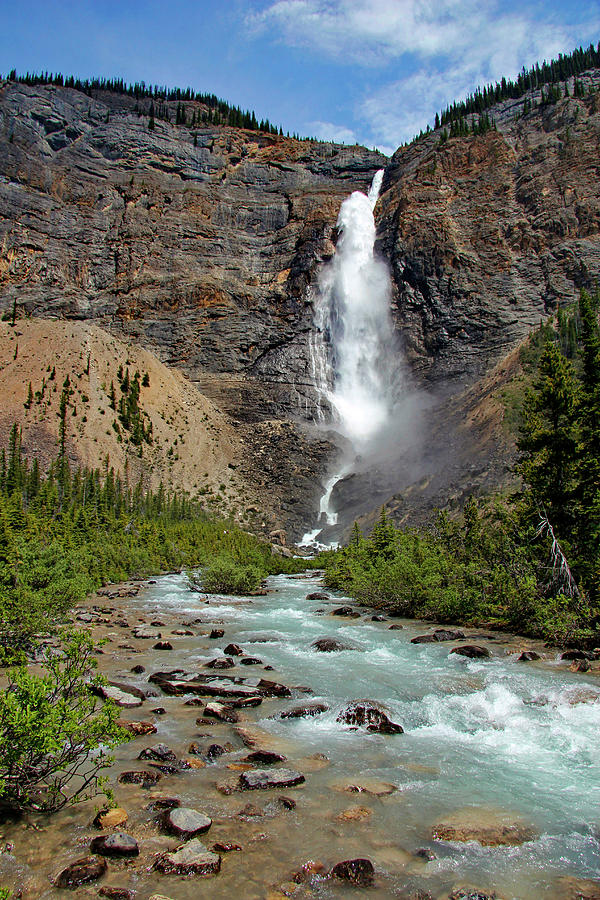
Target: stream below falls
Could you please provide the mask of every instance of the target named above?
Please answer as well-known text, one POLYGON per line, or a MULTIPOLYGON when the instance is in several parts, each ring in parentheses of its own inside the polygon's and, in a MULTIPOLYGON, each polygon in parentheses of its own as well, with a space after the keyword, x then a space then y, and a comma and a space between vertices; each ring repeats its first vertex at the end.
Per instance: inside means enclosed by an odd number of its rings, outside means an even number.
MULTIPOLYGON (((306 600, 307 593, 322 589, 317 576, 271 576, 267 596, 246 598, 209 597, 190 591, 184 575, 168 575, 126 599, 91 598, 105 610, 92 633, 110 638, 99 658, 101 671, 114 680, 157 692, 139 708, 123 710, 123 718, 153 721, 159 731, 118 748, 112 774, 118 803, 130 814, 124 829, 140 842, 139 858, 110 862, 102 882, 77 889, 76 896, 97 897, 101 885, 126 888, 143 900, 155 893, 177 900, 280 897, 281 885, 298 897, 446 897, 463 886, 506 899, 578 898, 575 879, 600 879, 600 755, 598 751, 600 684, 594 676, 574 673, 533 642, 498 634, 484 638, 472 629, 463 629, 469 641, 490 648, 493 657, 479 660, 449 654, 459 642, 412 644, 410 638, 433 630, 431 626, 408 620, 371 621, 371 612, 362 610, 360 619, 329 615, 341 600, 306 600), (203 707, 185 705, 186 696, 167 696, 147 680, 152 671, 210 672, 202 666, 233 640, 262 664, 229 668, 223 675, 268 678, 292 687, 292 699, 266 698, 259 707, 239 710, 240 722, 262 747, 287 756, 283 765, 305 774, 305 784, 282 790, 221 792, 238 783, 240 759, 249 752, 233 724, 195 725, 203 707), (180 840, 163 834, 149 806, 156 795, 173 797, 213 818, 213 826, 201 839, 209 849, 215 841, 237 842, 243 851, 223 853, 220 874, 210 878, 184 878, 152 871, 155 854, 176 846, 180 840), (153 789, 115 782, 120 771, 148 766, 136 760, 140 750, 161 741, 181 757, 189 756, 189 745, 232 744, 233 749, 201 768, 164 776, 153 789), (307 860, 321 860, 327 868, 352 857, 369 857, 376 869, 375 886, 363 889, 325 879, 294 887, 289 880, 307 860), (479 843, 433 840, 432 828, 447 821, 474 827, 519 823, 533 830, 532 838, 517 846, 483 846, 479 843), (335 719, 346 703, 363 697, 381 702, 405 734, 379 735, 351 729, 335 719), (153 650, 154 640, 132 640, 131 627, 159 620, 162 639, 172 642, 172 651, 153 650), (329 710, 310 718, 282 719, 279 713, 305 702, 323 702, 329 710), (310 643, 321 637, 334 637, 354 648, 334 653, 315 652, 310 643), (540 662, 517 662, 521 649, 535 646, 549 657, 540 662), (278 793, 294 798, 297 807, 287 810, 277 803, 278 793), (211 627, 223 628, 224 637, 214 640, 208 636, 211 627), (238 814, 249 802, 263 815, 238 814), (430 860, 416 854, 421 847, 432 852, 430 860), (135 664, 146 667, 143 675, 130 672, 135 664), (172 635, 183 626, 194 634, 172 635)), ((2 842, 14 845, 0 855, 0 884, 22 888, 24 898, 68 896, 51 885, 50 877, 89 851, 94 807, 89 802, 46 821, 1 826, 2 842)))

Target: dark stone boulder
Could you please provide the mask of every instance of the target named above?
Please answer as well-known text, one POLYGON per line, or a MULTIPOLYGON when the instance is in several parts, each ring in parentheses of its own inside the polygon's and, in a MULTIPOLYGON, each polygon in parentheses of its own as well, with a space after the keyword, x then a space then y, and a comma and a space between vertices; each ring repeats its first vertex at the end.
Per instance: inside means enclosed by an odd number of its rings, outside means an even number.
POLYGON ((330 876, 347 882, 355 885, 367 887, 374 883, 374 869, 373 865, 369 859, 360 858, 340 862, 335 865, 330 872, 330 876))
POLYGON ((331 615, 342 617, 347 617, 356 618, 360 617, 360 613, 356 612, 352 607, 348 606, 342 606, 331 611, 331 615))
POLYGON ((154 771, 146 771, 127 771, 122 773, 118 778, 118 782, 124 784, 137 784, 143 787, 149 787, 155 784, 160 780, 161 776, 160 772, 154 771))
POLYGON ((371 616, 371 621, 378 622, 382 622, 387 621, 387 617, 384 615, 376 614, 371 616))
POLYGON ((233 843, 229 842, 216 842, 212 847, 213 852, 220 853, 226 853, 230 852, 241 851, 242 847, 238 844, 233 843))
POLYGON ((305 775, 290 769, 257 769, 241 773, 239 780, 240 786, 242 790, 260 790, 272 788, 281 788, 295 786, 305 782, 305 775))
POLYGON ((319 652, 339 652, 347 650, 356 649, 336 639, 328 637, 315 640, 310 646, 319 652))
POLYGON ((102 857, 90 856, 86 856, 77 860, 62 870, 55 880, 55 885, 59 888, 74 888, 97 880, 103 876, 107 869, 107 863, 102 857))
POLYGON ((404 626, 400 624, 396 623, 389 626, 388 630, 403 630, 404 626))
POLYGON ((294 707, 281 713, 280 718, 285 719, 289 719, 309 717, 315 716, 326 712, 329 708, 325 703, 315 702, 294 707))
POLYGON ((235 724, 239 721, 239 716, 236 711, 229 706, 215 701, 212 701, 207 704, 204 711, 204 716, 210 717, 226 723, 235 724))
POLYGON ((238 645, 234 643, 229 643, 224 649, 224 653, 228 656, 241 656, 244 654, 244 650, 238 645))
POLYGON ((150 747, 146 748, 140 752, 138 759, 143 760, 150 760, 162 762, 166 762, 175 761, 177 758, 175 753, 163 743, 159 743, 150 747))
POLYGON ((153 649, 158 650, 173 650, 172 644, 168 641, 158 641, 153 647, 153 649))
POLYGON ((411 643, 416 644, 441 642, 462 639, 465 637, 464 633, 460 631, 443 629, 436 629, 433 633, 416 637, 411 639, 411 643))
POLYGON ((138 721, 118 720, 118 725, 135 737, 156 733, 158 728, 153 723, 145 721, 138 721))
POLYGON ((272 751, 264 750, 259 749, 248 754, 244 759, 244 761, 265 765, 273 765, 273 764, 286 761, 286 757, 285 756, 272 751))
POLYGON ((224 637, 225 631, 224 633, 224 629, 213 629, 210 633, 209 637, 211 638, 209 639, 218 639, 224 637))
POLYGON ((139 847, 137 841, 130 835, 124 832, 116 832, 111 834, 99 836, 93 839, 90 845, 92 853, 110 857, 133 857, 139 855, 139 847))
POLYGON ((142 674, 146 671, 144 666, 140 664, 136 665, 131 668, 131 672, 135 674, 142 674))
POLYGON ((531 650, 527 650, 522 652, 518 658, 518 661, 533 661, 538 660, 542 657, 535 651, 531 650))
POLYGON ((226 669, 233 668, 235 664, 232 658, 226 657, 217 657, 204 664, 206 668, 222 669, 226 669))
POLYGON ((220 855, 208 850, 198 839, 194 838, 172 851, 163 854, 155 861, 154 868, 161 873, 185 876, 208 876, 217 874, 220 870, 221 860, 220 855))
POLYGON ((390 720, 387 714, 375 703, 369 700, 358 700, 351 703, 343 709, 337 717, 336 721, 355 727, 364 727, 368 732, 383 734, 403 734, 403 728, 390 720))
POLYGON ((256 657, 245 657, 240 660, 240 664, 246 666, 261 665, 263 661, 256 657))
POLYGON ((192 808, 184 807, 178 807, 173 809, 166 811, 163 817, 163 826, 169 833, 186 838, 192 838, 209 830, 212 824, 212 820, 207 816, 192 808))
POLYGON ((327 593, 319 591, 315 591, 310 593, 306 595, 306 600, 311 601, 315 601, 320 602, 327 601, 331 599, 327 593))
POLYGON ((450 652, 451 654, 455 654, 467 657, 472 659, 485 658, 490 658, 492 654, 489 649, 478 645, 466 645, 454 648, 450 652))
POLYGON ((560 658, 565 661, 586 660, 593 659, 595 654, 591 654, 587 651, 585 651, 578 649, 571 649, 562 653, 560 658))
POLYGON ((108 886, 102 886, 98 892, 99 896, 107 898, 110 900, 133 900, 134 896, 135 896, 133 891, 126 889, 108 886))

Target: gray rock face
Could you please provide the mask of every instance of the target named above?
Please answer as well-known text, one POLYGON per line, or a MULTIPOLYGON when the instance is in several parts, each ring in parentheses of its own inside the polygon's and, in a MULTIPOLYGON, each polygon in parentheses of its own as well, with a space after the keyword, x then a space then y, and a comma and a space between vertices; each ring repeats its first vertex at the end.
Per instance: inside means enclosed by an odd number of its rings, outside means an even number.
POLYGON ((179 807, 166 812, 163 819, 163 823, 166 829, 170 833, 178 835, 187 838, 191 838, 197 835, 208 831, 212 824, 212 820, 207 816, 191 808, 183 807, 179 807))
POLYGON ((221 858, 218 854, 208 850, 203 843, 194 838, 173 851, 162 854, 156 862, 154 867, 161 873, 188 876, 208 876, 217 874, 220 870, 221 858))
POLYGON ((91 851, 102 856, 115 857, 131 857, 139 855, 139 847, 137 841, 131 836, 123 832, 116 832, 109 835, 99 836, 93 839, 90 846, 91 851))
POLYGON ((257 769, 241 773, 239 781, 242 790, 259 790, 273 788, 281 788, 299 785, 305 781, 305 776, 300 773, 290 769, 257 769))

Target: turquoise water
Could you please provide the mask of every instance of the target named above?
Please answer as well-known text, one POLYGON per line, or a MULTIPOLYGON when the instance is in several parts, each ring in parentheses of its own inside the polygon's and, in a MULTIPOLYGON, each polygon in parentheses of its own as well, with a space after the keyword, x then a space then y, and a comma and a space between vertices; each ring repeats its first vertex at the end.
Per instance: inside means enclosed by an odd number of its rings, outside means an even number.
MULTIPOLYGON (((205 622, 222 621, 226 638, 211 644, 215 651, 232 639, 276 669, 276 678, 289 685, 307 685, 315 693, 309 699, 326 701, 331 711, 313 718, 284 720, 257 712, 257 725, 274 738, 292 746, 297 759, 323 753, 331 760, 327 769, 307 776, 306 795, 316 790, 320 803, 336 802, 332 785, 366 777, 394 784, 398 791, 383 799, 377 798, 372 819, 360 825, 363 853, 388 845, 412 853, 421 846, 433 847, 439 859, 404 869, 434 892, 462 882, 497 889, 501 896, 526 899, 552 894, 558 876, 600 877, 598 830, 600 823, 600 759, 598 753, 598 727, 600 723, 600 687, 593 677, 572 673, 556 662, 517 663, 517 644, 505 638, 483 641, 494 653, 493 659, 471 660, 448 653, 453 643, 412 645, 410 638, 428 629, 423 623, 405 622, 402 631, 389 631, 389 624, 319 615, 317 610, 334 606, 305 600, 307 592, 320 588, 317 578, 308 581, 279 575, 269 580, 269 596, 244 600, 212 597, 208 605, 200 604, 180 576, 168 576, 136 601, 144 612, 201 615, 205 622), (466 808, 484 822, 491 816, 504 814, 534 827, 540 837, 519 847, 503 848, 430 841, 431 826, 466 808), (381 700, 405 730, 404 736, 379 736, 348 730, 335 721, 345 702, 359 698, 381 700), (337 653, 316 653, 309 645, 322 636, 335 636, 357 648, 337 653)), ((341 795, 342 807, 363 802, 365 794, 341 795)), ((187 652, 186 669, 207 656, 205 648, 196 656, 187 652)), ((390 890, 401 873, 382 869, 390 890)), ((278 701, 278 707, 288 708, 293 701, 278 701)), ((169 667, 174 667, 175 654, 169 654, 169 667)), ((348 836, 349 851, 357 839, 348 836)), ((310 852, 319 841, 308 841, 310 852)))

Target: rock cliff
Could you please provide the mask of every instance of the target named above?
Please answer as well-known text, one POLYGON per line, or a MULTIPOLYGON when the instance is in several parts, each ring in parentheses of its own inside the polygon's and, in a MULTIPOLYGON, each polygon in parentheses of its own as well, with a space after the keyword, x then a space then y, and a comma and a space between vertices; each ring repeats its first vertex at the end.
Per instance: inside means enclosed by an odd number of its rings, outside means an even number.
POLYGON ((296 537, 311 519, 334 446, 304 429, 314 412, 315 394, 306 346, 313 319, 309 290, 320 264, 334 253, 338 207, 351 190, 367 188, 376 169, 387 166, 377 210, 378 249, 391 265, 394 315, 415 386, 428 396, 427 450, 418 473, 424 488, 408 485, 416 470, 389 474, 366 490, 355 482, 339 488, 348 519, 394 493, 399 517, 410 506, 444 505, 449 493, 459 498, 466 489, 483 489, 506 475, 506 451, 497 431, 502 412, 494 407, 494 426, 488 427, 490 387, 511 370, 500 362, 541 318, 597 280, 600 269, 600 94, 600 71, 583 77, 588 95, 524 109, 522 100, 505 102, 490 112, 497 126, 485 134, 441 141, 437 131, 397 151, 390 160, 363 148, 291 139, 226 127, 205 126, 192 129, 158 120, 150 130, 147 111, 125 96, 3 82, 0 86, 0 310, 17 315, 84 320, 152 353, 159 362, 177 370, 233 424, 244 448, 237 465, 268 514, 269 526, 283 526, 296 537))

